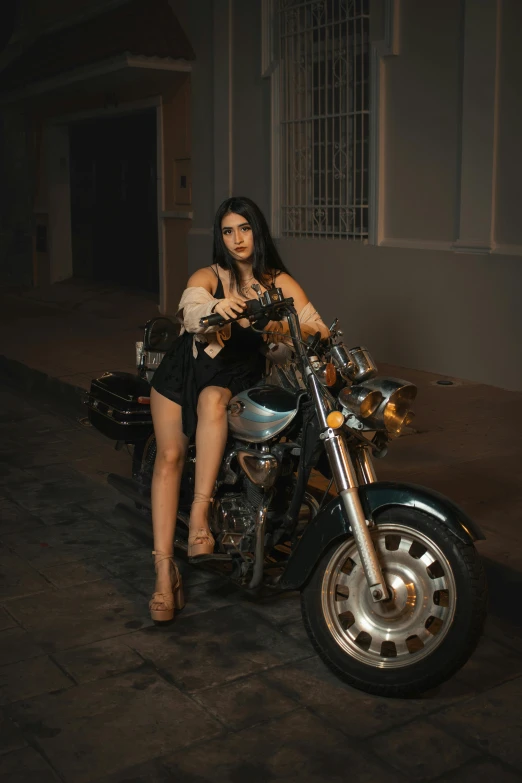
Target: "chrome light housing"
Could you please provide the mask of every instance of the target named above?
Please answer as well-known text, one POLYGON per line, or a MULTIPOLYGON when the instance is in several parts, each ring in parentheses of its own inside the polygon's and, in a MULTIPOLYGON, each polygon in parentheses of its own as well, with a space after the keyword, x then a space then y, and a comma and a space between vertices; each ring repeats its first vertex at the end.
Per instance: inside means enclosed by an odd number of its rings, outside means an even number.
POLYGON ((369 352, 363 347, 357 347, 347 350, 345 346, 340 344, 332 346, 330 353, 331 355, 331 360, 337 369, 345 379, 357 383, 367 380, 376 376, 378 371, 375 363, 369 352))
POLYGON ((376 389, 371 389, 364 386, 355 385, 353 386, 344 388, 339 395, 339 401, 343 408, 359 418, 366 419, 371 416, 377 411, 383 400, 383 396, 380 390, 376 389))
POLYGON ((391 378, 376 378, 368 381, 364 384, 365 388, 381 392, 383 399, 376 411, 365 420, 365 424, 371 429, 380 430, 386 430, 391 437, 398 437, 405 426, 411 422, 414 416, 413 410, 413 404, 417 394, 417 388, 412 384, 401 379, 391 378))

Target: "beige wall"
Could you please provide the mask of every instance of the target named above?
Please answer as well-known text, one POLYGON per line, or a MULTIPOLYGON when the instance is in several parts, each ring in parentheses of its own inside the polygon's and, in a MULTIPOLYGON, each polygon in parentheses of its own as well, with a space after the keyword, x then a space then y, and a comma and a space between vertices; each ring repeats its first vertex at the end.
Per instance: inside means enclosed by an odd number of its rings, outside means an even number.
POLYGON ((279 246, 283 257, 325 319, 340 318, 346 341, 350 346, 365 344, 379 361, 496 385, 512 389, 522 389, 522 319, 520 315, 520 293, 522 289, 522 264, 520 258, 501 256, 456 255, 450 252, 367 246, 355 242, 304 240, 281 240, 279 246))
POLYGON ((503 16, 502 20, 499 97, 498 165, 496 197, 496 224, 495 237, 498 244, 518 246, 518 253, 522 254, 522 94, 522 63, 520 37, 522 29, 522 2, 518 0, 503 0, 503 16))
POLYGON ((457 202, 459 113, 460 4, 457 0, 440 0, 436 3, 424 0, 400 0, 400 55, 385 60, 383 82, 385 121, 384 211, 384 237, 452 241, 455 237, 457 202))

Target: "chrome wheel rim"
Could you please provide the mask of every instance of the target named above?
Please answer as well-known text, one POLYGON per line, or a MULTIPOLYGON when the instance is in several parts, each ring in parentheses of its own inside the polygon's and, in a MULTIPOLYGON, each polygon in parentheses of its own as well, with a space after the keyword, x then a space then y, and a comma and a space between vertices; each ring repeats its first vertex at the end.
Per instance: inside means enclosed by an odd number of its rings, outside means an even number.
POLYGON ((454 618, 456 605, 456 589, 454 575, 448 559, 437 545, 422 533, 404 525, 390 523, 377 526, 372 531, 372 537, 391 596, 387 602, 374 602, 369 591, 356 547, 353 538, 342 544, 333 555, 323 577, 322 586, 322 609, 329 629, 336 642, 347 654, 365 664, 380 668, 398 668, 411 665, 431 655, 446 637, 454 618))

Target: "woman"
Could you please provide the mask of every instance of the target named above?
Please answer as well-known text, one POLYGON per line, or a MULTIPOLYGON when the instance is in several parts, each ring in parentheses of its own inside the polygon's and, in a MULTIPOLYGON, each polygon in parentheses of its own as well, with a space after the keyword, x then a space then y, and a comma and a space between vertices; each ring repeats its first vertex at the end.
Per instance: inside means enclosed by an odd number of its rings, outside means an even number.
MULTIPOLYGON (((302 319, 302 330, 305 335, 319 331, 328 337, 328 330, 309 302, 303 290, 287 271, 275 247, 263 214, 250 199, 239 197, 227 199, 218 209, 214 224, 214 265, 197 270, 191 277, 179 305, 178 315, 183 325, 182 333, 155 373, 152 384, 151 407, 157 444, 157 452, 152 483, 152 507, 156 577, 155 591, 149 604, 152 618, 159 621, 172 620, 175 606, 180 609, 184 603, 181 579, 172 553, 181 479, 187 446, 194 433, 197 453, 194 499, 191 510, 188 545, 188 556, 195 557, 213 553, 215 543, 209 528, 208 519, 212 496, 227 438, 227 406, 232 396, 260 381, 264 370, 263 336, 252 329, 245 318, 223 327, 200 328, 199 319, 214 312, 226 319, 238 317, 244 310, 246 299, 256 297, 251 285, 259 283, 264 291, 276 281, 286 297, 293 297, 296 309, 302 319)), ((278 323, 266 326, 266 332, 282 326, 278 323)))

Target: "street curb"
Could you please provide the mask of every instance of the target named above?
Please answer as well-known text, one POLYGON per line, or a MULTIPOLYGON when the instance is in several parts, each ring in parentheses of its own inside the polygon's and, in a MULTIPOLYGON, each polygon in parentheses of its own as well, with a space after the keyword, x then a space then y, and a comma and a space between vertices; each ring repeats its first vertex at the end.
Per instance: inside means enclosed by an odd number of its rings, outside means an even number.
POLYGON ((56 413, 63 413, 73 416, 84 416, 86 412, 84 401, 86 394, 86 390, 66 382, 30 367, 16 360, 0 355, 0 379, 13 389, 32 396, 56 409, 56 413))

